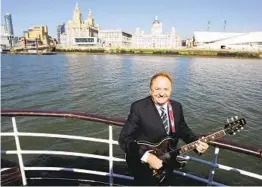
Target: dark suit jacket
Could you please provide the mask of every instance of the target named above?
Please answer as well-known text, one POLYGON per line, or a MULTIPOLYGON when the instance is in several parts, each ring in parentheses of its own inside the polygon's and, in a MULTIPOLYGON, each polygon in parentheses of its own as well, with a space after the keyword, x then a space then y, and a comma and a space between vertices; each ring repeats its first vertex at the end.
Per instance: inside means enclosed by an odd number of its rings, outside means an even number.
MULTIPOLYGON (((157 143, 167 136, 161 119, 156 107, 152 100, 151 95, 145 98, 137 101, 131 104, 130 113, 126 122, 124 126, 121 131, 119 138, 119 145, 127 154, 131 152, 133 154, 137 153, 139 157, 143 156, 138 152, 138 147, 136 141, 148 141, 153 143, 157 143)), ((187 143, 197 140, 197 136, 193 133, 186 123, 183 114, 182 105, 178 102, 170 100, 174 115, 175 121, 175 126, 176 132, 169 135, 175 139, 172 143, 172 147, 176 147, 179 139, 180 138, 187 143)))

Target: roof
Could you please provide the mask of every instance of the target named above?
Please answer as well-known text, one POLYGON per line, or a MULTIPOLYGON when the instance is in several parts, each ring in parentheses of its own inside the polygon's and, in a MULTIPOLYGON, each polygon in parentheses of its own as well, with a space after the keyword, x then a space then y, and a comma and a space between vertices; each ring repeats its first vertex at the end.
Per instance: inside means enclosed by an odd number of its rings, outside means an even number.
POLYGON ((251 42, 262 42, 262 32, 258 32, 240 33, 236 33, 218 32, 194 32, 194 37, 197 42, 201 43, 208 42, 212 43, 215 42, 217 43, 222 42, 238 43, 251 42))

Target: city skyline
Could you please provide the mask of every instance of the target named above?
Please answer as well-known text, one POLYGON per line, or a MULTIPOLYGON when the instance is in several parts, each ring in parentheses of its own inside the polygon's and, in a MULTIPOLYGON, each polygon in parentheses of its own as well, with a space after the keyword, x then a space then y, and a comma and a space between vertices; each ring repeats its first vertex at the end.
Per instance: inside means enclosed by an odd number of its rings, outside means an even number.
POLYGON ((252 0, 234 0, 230 1, 220 0, 213 1, 203 0, 199 0, 194 5, 192 1, 186 0, 182 1, 166 0, 161 2, 143 1, 135 0, 129 3, 118 0, 109 1, 101 0, 90 0, 86 1, 82 0, 54 1, 48 0, 44 1, 40 1, 36 4, 34 0, 26 0, 22 2, 25 4, 21 10, 21 4, 17 4, 16 0, 3 0, 1 6, 1 24, 4 24, 4 14, 9 13, 12 15, 14 31, 14 35, 21 36, 25 30, 33 26, 42 25, 48 25, 49 36, 56 37, 56 30, 58 25, 71 19, 73 15, 73 11, 76 3, 78 3, 81 10, 83 19, 87 18, 89 9, 91 9, 95 19, 95 22, 99 25, 101 29, 121 29, 127 32, 134 33, 136 28, 140 28, 146 32, 150 32, 150 27, 156 15, 163 24, 163 31, 167 32, 173 25, 180 36, 184 38, 188 37, 192 37, 194 31, 207 31, 209 27, 209 31, 223 32, 225 28, 225 32, 239 32, 262 31, 262 25, 259 17, 260 9, 262 6, 262 1, 252 0), (225 19, 226 21, 226 29, 225 26, 225 19))

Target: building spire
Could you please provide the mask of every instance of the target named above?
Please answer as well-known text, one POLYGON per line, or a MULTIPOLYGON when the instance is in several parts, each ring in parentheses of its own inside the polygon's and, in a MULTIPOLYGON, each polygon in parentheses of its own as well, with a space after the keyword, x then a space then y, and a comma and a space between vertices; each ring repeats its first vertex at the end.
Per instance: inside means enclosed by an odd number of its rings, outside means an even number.
POLYGON ((91 9, 89 9, 87 21, 88 23, 88 25, 94 26, 95 25, 93 15, 92 17, 92 13, 91 9))
POLYGON ((88 16, 92 16, 92 12, 91 9, 89 9, 88 16))
POLYGON ((76 4, 75 9, 79 9, 79 5, 77 1, 76 4))
POLYGON ((82 18, 81 11, 79 7, 79 5, 77 2, 76 4, 73 15, 73 21, 77 23, 82 23, 82 18))

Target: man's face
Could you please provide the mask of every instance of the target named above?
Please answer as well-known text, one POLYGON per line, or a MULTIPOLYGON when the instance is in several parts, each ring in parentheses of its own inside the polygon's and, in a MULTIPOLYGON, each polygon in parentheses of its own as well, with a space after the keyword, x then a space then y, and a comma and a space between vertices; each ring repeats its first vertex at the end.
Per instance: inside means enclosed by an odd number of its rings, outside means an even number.
POLYGON ((171 83, 168 78, 161 76, 160 76, 153 80, 150 92, 151 97, 152 97, 154 102, 159 105, 164 105, 169 99, 171 95, 172 87, 171 83))

